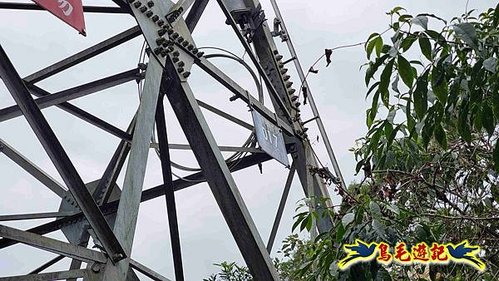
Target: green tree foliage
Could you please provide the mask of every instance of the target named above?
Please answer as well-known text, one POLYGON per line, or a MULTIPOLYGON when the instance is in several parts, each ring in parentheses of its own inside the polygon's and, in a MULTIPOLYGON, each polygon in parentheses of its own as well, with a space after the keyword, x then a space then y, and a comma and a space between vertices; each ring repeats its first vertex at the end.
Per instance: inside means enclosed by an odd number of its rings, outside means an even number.
MULTIPOLYGON (((333 228, 310 241, 303 241, 292 235, 285 241, 283 251, 286 258, 277 265, 288 280, 499 280, 499 129, 499 5, 481 13, 472 11, 448 21, 432 14, 409 15, 400 6, 387 13, 391 20, 386 32, 370 34, 365 46, 367 58, 365 82, 368 89, 366 97, 372 104, 366 112, 367 133, 352 150, 358 163, 355 171, 364 173, 364 180, 340 192, 343 198, 341 206, 330 209, 328 213, 333 217, 333 228), (398 265, 382 266, 374 262, 358 264, 345 271, 338 270, 337 262, 346 255, 341 248, 345 243, 353 243, 357 239, 372 242, 386 242, 392 246, 401 240, 410 245, 420 242, 458 243, 466 239, 472 244, 481 246, 480 258, 486 262, 487 270, 481 273, 470 266, 452 263, 446 266, 398 265)), ((319 214, 305 211, 296 214, 294 228, 308 231, 319 214)))
POLYGON ((237 265, 235 262, 223 262, 219 264, 214 264, 220 268, 220 272, 216 274, 213 274, 209 277, 202 280, 204 281, 252 281, 253 279, 247 267, 237 265))
POLYGON ((357 173, 363 171, 365 178, 360 184, 350 186, 343 196, 343 203, 336 215, 334 229, 318 237, 315 242, 324 245, 312 255, 317 280, 497 280, 499 273, 499 148, 497 124, 499 119, 499 6, 474 16, 474 11, 448 21, 431 14, 409 15, 399 6, 388 13, 391 19, 390 29, 383 33, 372 33, 365 45, 367 56, 365 83, 368 88, 367 96, 372 102, 366 113, 366 124, 369 130, 365 137, 360 139, 353 151, 358 162, 357 173), (327 258, 345 243, 352 243, 356 238, 376 242, 384 241, 394 246, 399 240, 413 245, 419 242, 458 243, 466 239, 482 248, 480 256, 487 264, 487 269, 483 274, 468 266, 452 264, 447 266, 380 266, 373 262, 355 267, 340 273, 327 258))

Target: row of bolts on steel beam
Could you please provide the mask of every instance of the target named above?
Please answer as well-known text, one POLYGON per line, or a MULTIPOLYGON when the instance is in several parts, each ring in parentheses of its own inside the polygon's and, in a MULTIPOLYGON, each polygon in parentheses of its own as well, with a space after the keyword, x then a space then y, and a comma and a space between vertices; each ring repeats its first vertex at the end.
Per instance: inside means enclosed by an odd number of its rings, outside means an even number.
MULTIPOLYGON (((200 51, 184 38, 174 31, 170 23, 175 21, 179 14, 179 10, 173 12, 165 16, 166 22, 157 15, 150 9, 154 6, 154 1, 148 1, 144 6, 140 1, 134 0, 127 0, 131 5, 153 21, 159 27, 158 34, 159 36, 156 40, 157 47, 153 49, 154 54, 164 57, 171 53, 171 61, 177 65, 177 70, 184 78, 188 78, 191 73, 184 70, 185 63, 179 59, 180 52, 173 47, 176 45, 181 46, 183 50, 191 54, 196 58, 201 58, 204 54, 204 52, 200 51), (168 39, 164 37, 164 35, 168 35, 168 39)), ((285 84, 287 92, 296 112, 293 121, 300 122, 300 111, 299 106, 302 104, 298 101, 299 97, 293 94, 297 91, 292 88, 293 82, 289 81, 290 75, 286 74, 288 70, 282 61, 283 56, 278 53, 278 50, 274 50, 274 55, 278 65, 280 74, 285 84)), ((303 130, 297 132, 301 137, 306 138, 308 137, 306 132, 309 128, 303 128, 303 130)), ((267 76, 271 73, 271 69, 267 68, 266 72, 267 76)), ((232 101, 238 98, 231 98, 232 101)), ((183 9, 181 6, 179 9, 183 9)))

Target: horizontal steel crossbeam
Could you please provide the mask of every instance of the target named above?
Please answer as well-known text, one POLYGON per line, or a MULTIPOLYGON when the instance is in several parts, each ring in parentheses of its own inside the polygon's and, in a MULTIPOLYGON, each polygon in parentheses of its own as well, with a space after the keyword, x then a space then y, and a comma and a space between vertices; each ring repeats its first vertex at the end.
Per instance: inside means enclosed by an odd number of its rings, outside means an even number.
MULTIPOLYGON (((76 215, 59 219, 55 221, 43 224, 26 231, 43 235, 58 230, 63 226, 73 221, 78 221, 84 218, 83 214, 81 213, 76 215)), ((230 171, 234 172, 251 167, 259 163, 263 163, 272 159, 268 154, 262 153, 244 157, 239 160, 235 160, 226 164, 230 167, 230 171)), ((204 172, 198 172, 173 181, 174 190, 177 191, 205 182, 204 172)), ((142 191, 141 202, 145 202, 165 195, 165 187, 163 184, 142 191)), ((104 214, 108 215, 116 212, 119 202, 120 201, 114 201, 104 205, 101 209, 104 214)), ((0 239, 0 249, 16 244, 15 241, 8 239, 0 239)))
MULTIPOLYGON (((244 147, 224 146, 219 146, 220 151, 235 152, 241 152, 260 153, 264 153, 261 149, 252 147, 244 147)), ((175 150, 192 150, 191 146, 187 144, 169 144, 169 148, 175 150)), ((151 148, 159 148, 159 144, 157 143, 151 143, 151 148)))
POLYGON ((0 225, 0 236, 18 241, 22 243, 58 254, 73 258, 87 262, 95 262, 104 263, 107 261, 107 257, 103 253, 92 250, 57 240, 32 233, 20 230, 3 225, 0 225))
POLYGON ((6 277, 0 278, 0 281, 44 281, 61 280, 71 278, 78 278, 87 277, 90 271, 85 269, 78 269, 76 270, 62 271, 56 272, 44 273, 24 275, 20 276, 16 276, 6 277))
MULTIPOLYGON (((42 95, 42 97, 35 99, 37 106, 41 109, 45 108, 95 93, 110 88, 137 79, 139 73, 138 69, 134 69, 127 71, 88 83, 52 94, 46 95, 42 95)), ((16 105, 1 109, 0 110, 0 122, 8 120, 22 115, 20 108, 16 105)), ((27 87, 33 89, 33 91, 37 92, 41 89, 35 86, 31 87, 27 87)))
POLYGON ((34 73, 28 76, 23 79, 26 83, 33 84, 38 82, 67 69, 102 53, 117 46, 134 38, 142 34, 139 27, 135 26, 110 38, 103 41, 95 45, 62 60, 45 68, 34 73))

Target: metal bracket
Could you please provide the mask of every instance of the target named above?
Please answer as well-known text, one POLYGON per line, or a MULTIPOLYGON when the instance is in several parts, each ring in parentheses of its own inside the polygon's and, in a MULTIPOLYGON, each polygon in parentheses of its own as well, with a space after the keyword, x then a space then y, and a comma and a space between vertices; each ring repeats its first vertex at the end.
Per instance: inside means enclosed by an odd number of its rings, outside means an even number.
POLYGON ((286 33, 287 32, 282 29, 281 28, 281 24, 282 22, 278 17, 274 18, 274 29, 271 33, 272 36, 275 37, 280 36, 282 42, 286 42, 289 38, 286 33))

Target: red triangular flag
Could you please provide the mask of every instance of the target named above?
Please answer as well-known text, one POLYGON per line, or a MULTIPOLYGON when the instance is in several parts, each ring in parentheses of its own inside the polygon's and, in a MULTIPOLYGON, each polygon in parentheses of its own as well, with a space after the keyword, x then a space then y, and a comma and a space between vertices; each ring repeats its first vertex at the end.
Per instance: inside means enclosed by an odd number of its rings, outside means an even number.
POLYGON ((84 18, 83 11, 82 0, 32 0, 37 4, 45 9, 74 28, 80 33, 85 36, 86 35, 84 18))

